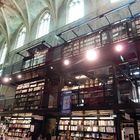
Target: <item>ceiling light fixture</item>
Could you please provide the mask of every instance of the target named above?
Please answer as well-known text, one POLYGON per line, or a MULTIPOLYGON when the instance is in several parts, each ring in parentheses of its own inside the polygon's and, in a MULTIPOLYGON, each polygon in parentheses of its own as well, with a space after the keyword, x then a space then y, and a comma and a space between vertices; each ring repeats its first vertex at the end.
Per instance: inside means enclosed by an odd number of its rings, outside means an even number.
POLYGON ((53 66, 50 66, 51 71, 53 68, 54 70, 53 66))
POLYGON ((16 78, 21 79, 22 77, 22 75, 20 74, 16 76, 18 77, 16 78))
POLYGON ((65 61, 64 59, 64 65, 66 65, 66 66, 70 64, 70 62, 67 58, 65 61))
POLYGON ((9 81, 9 77, 4 77, 3 80, 4 83, 8 83, 9 81))
POLYGON ((119 44, 115 46, 115 51, 118 52, 122 52, 124 48, 124 46, 120 44, 119 44))
POLYGON ((75 76, 75 79, 79 80, 77 79, 84 79, 88 77, 84 75, 78 75, 80 76, 75 76))
POLYGON ((86 55, 87 60, 91 61, 95 61, 97 58, 97 52, 94 50, 87 50, 86 55))
POLYGON ((9 80, 11 81, 12 79, 10 76, 9 80))

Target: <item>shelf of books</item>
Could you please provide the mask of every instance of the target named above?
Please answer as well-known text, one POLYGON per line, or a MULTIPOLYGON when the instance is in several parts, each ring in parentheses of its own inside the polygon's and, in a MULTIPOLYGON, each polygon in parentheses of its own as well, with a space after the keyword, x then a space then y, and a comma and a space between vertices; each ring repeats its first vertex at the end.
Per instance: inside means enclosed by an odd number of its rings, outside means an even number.
POLYGON ((140 17, 136 19, 135 22, 137 33, 138 34, 140 34, 140 17))
POLYGON ((138 128, 139 140, 140 138, 140 121, 138 121, 138 128))
MULTIPOLYGON (((74 56, 79 55, 85 52, 86 50, 91 48, 92 45, 92 48, 99 48, 101 47, 101 43, 100 34, 98 33, 94 33, 96 34, 90 35, 88 37, 80 39, 81 40, 77 40, 72 43, 71 43, 65 47, 63 49, 63 57, 65 58, 74 56)), ((105 39, 105 36, 103 41, 107 38, 107 35, 105 39)))
POLYGON ((45 65, 46 56, 47 50, 43 51, 40 51, 34 52, 34 57, 25 61, 24 60, 23 69, 24 71, 29 69, 41 66, 45 65))
POLYGON ((16 113, 14 114, 13 114, 10 120, 7 133, 7 136, 12 137, 26 137, 26 135, 30 132, 31 120, 32 113, 16 113))
POLYGON ((125 23, 120 24, 116 25, 112 28, 112 33, 111 31, 112 35, 112 41, 115 42, 123 40, 127 38, 127 32, 125 23))
POLYGON ((16 91, 15 100, 14 109, 15 111, 20 110, 35 110, 40 108, 41 106, 41 101, 43 97, 44 90, 45 80, 39 80, 37 81, 29 82, 22 84, 18 85, 16 91))
POLYGON ((103 117, 99 116, 87 117, 89 116, 85 116, 81 117, 64 117, 60 118, 59 125, 58 130, 59 128, 59 136, 61 140, 62 140, 69 135, 75 139, 76 140, 81 137, 84 140, 93 140, 97 139, 102 140, 115 140, 116 138, 116 132, 115 128, 114 119, 113 117, 105 116, 103 117))
POLYGON ((113 80, 111 76, 106 83, 104 83, 100 82, 98 78, 92 79, 87 78, 84 82, 77 86, 70 86, 72 87, 65 86, 62 90, 62 94, 65 91, 70 91, 72 92, 71 97, 72 106, 74 107, 79 106, 84 106, 88 107, 95 106, 99 106, 103 104, 109 105, 113 105, 114 103, 113 86, 113 80))

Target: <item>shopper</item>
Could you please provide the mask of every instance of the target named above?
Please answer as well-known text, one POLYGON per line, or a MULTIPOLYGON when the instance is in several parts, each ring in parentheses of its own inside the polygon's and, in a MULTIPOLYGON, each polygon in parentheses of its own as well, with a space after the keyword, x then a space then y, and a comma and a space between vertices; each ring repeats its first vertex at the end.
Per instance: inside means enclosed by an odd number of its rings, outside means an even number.
POLYGON ((0 140, 3 140, 3 137, 1 133, 0 138, 0 140))
POLYGON ((50 139, 46 139, 46 137, 41 134, 40 134, 37 140, 48 140, 50 139))
POLYGON ((51 134, 49 132, 47 135, 47 140, 51 140, 51 134))
POLYGON ((27 132, 27 135, 22 139, 25 140, 32 140, 31 133, 32 132, 27 132))

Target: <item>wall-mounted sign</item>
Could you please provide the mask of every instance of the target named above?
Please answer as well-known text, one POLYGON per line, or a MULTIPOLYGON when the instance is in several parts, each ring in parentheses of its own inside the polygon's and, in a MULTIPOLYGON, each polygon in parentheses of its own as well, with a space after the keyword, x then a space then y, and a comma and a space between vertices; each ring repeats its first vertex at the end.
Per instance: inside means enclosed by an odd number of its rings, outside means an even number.
POLYGON ((30 130, 32 132, 34 132, 35 126, 33 125, 31 125, 30 130))
POLYGON ((36 120, 43 120, 43 116, 37 115, 32 115, 32 117, 36 120))
POLYGON ((70 114, 71 112, 71 97, 72 91, 66 91, 62 93, 62 98, 61 102, 62 100, 61 104, 62 102, 61 107, 61 113, 64 115, 70 114))
POLYGON ((129 114, 125 113, 124 116, 124 117, 126 120, 130 120, 131 119, 129 114))

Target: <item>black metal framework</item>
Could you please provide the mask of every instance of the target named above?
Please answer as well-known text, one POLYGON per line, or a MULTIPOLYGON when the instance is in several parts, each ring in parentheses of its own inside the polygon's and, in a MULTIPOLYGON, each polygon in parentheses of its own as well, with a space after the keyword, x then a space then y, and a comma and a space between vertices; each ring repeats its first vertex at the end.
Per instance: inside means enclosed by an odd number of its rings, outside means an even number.
MULTIPOLYGON (((64 41, 63 45, 60 45, 53 49, 51 44, 43 42, 41 44, 26 50, 24 50, 18 53, 24 58, 19 68, 18 66, 18 72, 16 66, 19 64, 14 64, 7 69, 8 74, 5 67, 3 75, 16 73, 22 73, 25 78, 18 81, 17 79, 15 80, 16 84, 27 83, 35 80, 40 77, 45 79, 45 90, 53 94, 54 90, 58 98, 58 104, 52 107, 50 102, 50 108, 46 106, 43 106, 38 114, 40 113, 45 114, 48 110, 47 114, 51 110, 57 109, 57 113, 52 111, 57 117, 62 114, 60 114, 60 96, 62 87, 66 84, 66 80, 73 80, 72 74, 85 74, 89 79, 87 80, 94 80, 95 83, 91 82, 86 83, 84 88, 80 88, 80 83, 75 83, 79 86, 77 90, 72 90, 72 111, 75 110, 84 111, 88 110, 92 110, 113 109, 117 117, 115 120, 115 124, 118 134, 117 139, 121 140, 120 123, 122 121, 121 114, 121 109, 122 109, 131 114, 134 114, 133 109, 135 106, 135 102, 137 102, 139 97, 138 93, 138 89, 140 77, 140 70, 139 65, 140 61, 138 55, 139 57, 138 43, 135 42, 139 40, 140 34, 140 21, 139 14, 133 15, 133 14, 130 8, 132 3, 119 8, 121 9, 125 7, 129 12, 131 18, 125 19, 121 19, 115 23, 110 21, 109 16, 107 15, 115 11, 111 11, 93 19, 86 22, 78 26, 65 31, 57 35, 60 38, 64 41), (91 64, 87 64, 83 59, 83 54, 89 49, 95 49, 101 53, 102 59, 98 62, 91 64), (126 52, 121 54, 117 54, 113 53, 113 46, 120 43, 127 46, 126 52), (95 21, 103 18, 105 18, 107 25, 103 27, 98 30, 93 30, 93 26, 95 21), (89 29, 87 33, 78 35, 77 28, 80 26, 85 26, 89 29), (69 57, 73 65, 66 67, 62 66, 62 60, 69 57), (106 74, 102 75, 100 68, 110 66, 108 75, 106 74), (69 40, 63 36, 68 33, 72 33, 73 35, 69 40), (41 52, 44 54, 40 60, 41 52), (52 89, 57 86, 57 90, 52 89), (59 52, 55 53, 57 49, 59 52), (98 83, 96 79, 96 78, 98 78, 98 83), (101 74, 96 74, 99 72, 101 74)), ((17 108, 21 106, 22 108, 22 100, 26 108, 23 108, 19 111, 24 112, 31 111, 31 109, 36 109, 36 115, 38 108, 29 108, 30 101, 26 104, 23 100, 31 100, 31 107, 33 106, 33 102, 36 102, 36 98, 40 98, 39 96, 34 94, 32 99, 28 96, 33 96, 31 92, 25 89, 28 97, 26 98, 24 93, 17 93, 16 96, 17 108), (23 98, 19 97, 23 94, 23 98)), ((49 103, 49 95, 47 95, 47 99, 43 99, 47 101, 47 106, 49 103)), ((15 112, 20 110, 14 110, 15 112)))

